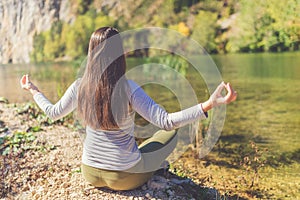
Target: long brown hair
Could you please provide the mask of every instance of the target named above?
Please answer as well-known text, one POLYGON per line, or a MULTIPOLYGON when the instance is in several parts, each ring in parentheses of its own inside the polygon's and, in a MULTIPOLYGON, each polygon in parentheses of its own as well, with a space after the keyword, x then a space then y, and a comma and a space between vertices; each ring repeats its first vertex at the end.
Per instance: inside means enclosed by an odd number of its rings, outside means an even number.
POLYGON ((125 115, 128 110, 128 102, 126 92, 126 77, 125 79, 126 64, 122 42, 122 40, 118 32, 115 28, 107 27, 102 27, 94 32, 91 36, 89 44, 87 63, 86 68, 81 81, 78 92, 78 116, 82 119, 84 124, 94 129, 113 130, 120 129, 118 120, 119 120, 125 115), (118 92, 114 91, 116 84, 118 84, 118 92), (117 99, 116 103, 112 103, 113 99, 117 99))

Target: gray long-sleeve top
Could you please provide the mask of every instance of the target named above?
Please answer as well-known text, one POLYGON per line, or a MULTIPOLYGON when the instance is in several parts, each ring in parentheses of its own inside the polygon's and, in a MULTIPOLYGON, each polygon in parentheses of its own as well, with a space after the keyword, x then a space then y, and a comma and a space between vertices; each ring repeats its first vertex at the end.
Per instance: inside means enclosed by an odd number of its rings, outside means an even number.
MULTIPOLYGON (((87 135, 84 144, 82 159, 82 163, 97 168, 112 170, 126 170, 134 166, 140 159, 141 155, 134 138, 134 120, 125 120, 125 123, 131 123, 124 125, 124 129, 116 131, 98 130, 94 130, 87 126, 86 131, 87 135)), ((208 113, 204 113, 200 104, 194 106, 178 112, 172 113, 167 112, 150 98, 134 81, 128 80, 129 88, 128 97, 133 110, 138 113, 149 122, 162 129, 166 130, 170 130, 178 128, 197 120, 206 118, 208 113)), ((78 79, 69 87, 61 99, 54 105, 41 93, 34 94, 34 99, 40 108, 52 119, 56 120, 65 116, 74 110, 77 106, 77 91, 80 84, 80 79, 78 79)), ((132 118, 132 115, 127 117, 132 118)))

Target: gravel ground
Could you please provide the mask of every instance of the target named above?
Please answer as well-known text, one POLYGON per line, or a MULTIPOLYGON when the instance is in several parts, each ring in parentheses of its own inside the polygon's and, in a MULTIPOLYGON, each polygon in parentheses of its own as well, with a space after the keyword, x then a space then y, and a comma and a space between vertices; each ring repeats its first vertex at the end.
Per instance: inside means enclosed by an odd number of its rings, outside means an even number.
MULTIPOLYGON (((104 188, 96 188, 87 183, 82 177, 80 168, 82 148, 82 140, 79 133, 65 126, 54 124, 55 125, 42 126, 40 131, 35 133, 36 139, 30 145, 35 148, 26 151, 22 154, 10 154, 6 156, 1 156, 1 167, 0 198, 5 199, 217 199, 219 193, 214 189, 205 187, 198 185, 189 179, 182 178, 170 172, 161 172, 156 174, 145 184, 141 187, 130 191, 114 191, 104 188)), ((2 126, 2 133, 0 130, 0 136, 11 135, 19 131, 27 131, 38 124, 37 120, 31 118, 29 113, 18 114, 18 107, 12 105, 0 103, 0 129, 2 126)))

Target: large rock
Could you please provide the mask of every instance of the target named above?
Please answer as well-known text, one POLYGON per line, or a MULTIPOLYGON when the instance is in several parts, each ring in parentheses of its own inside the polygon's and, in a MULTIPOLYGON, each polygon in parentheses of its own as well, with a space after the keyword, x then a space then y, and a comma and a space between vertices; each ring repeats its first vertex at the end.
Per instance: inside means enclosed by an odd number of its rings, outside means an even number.
POLYGON ((65 21, 69 21, 73 19, 71 12, 69 0, 0 0, 0 5, 0 63, 4 64, 7 63, 28 63, 30 60, 30 53, 32 50, 33 38, 34 34, 50 29, 52 22, 59 19, 65 21))

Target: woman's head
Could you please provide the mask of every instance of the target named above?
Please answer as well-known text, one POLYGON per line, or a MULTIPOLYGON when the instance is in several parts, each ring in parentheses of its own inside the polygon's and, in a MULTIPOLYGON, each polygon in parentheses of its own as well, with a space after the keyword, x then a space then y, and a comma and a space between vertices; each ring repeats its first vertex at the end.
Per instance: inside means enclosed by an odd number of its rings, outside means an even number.
POLYGON ((124 101, 118 101, 118 105, 112 105, 112 97, 116 84, 120 81, 125 80, 126 63, 123 49, 122 40, 117 30, 111 27, 104 27, 95 31, 91 36, 89 44, 87 63, 85 71, 81 81, 78 93, 78 113, 85 124, 95 129, 115 129, 119 128, 112 110, 112 106, 117 106, 123 114, 128 110, 128 104, 126 98, 126 84, 120 84, 122 88, 115 94, 113 98, 124 99, 124 101))
MULTIPOLYGON (((96 64, 100 62, 101 64, 102 65, 98 66, 103 72, 107 68, 112 64, 118 62, 119 64, 115 69, 121 72, 125 73, 126 68, 125 70, 126 65, 121 62, 125 62, 122 40, 117 29, 110 27, 102 27, 97 30, 93 33, 92 33, 89 44, 88 55, 88 63, 92 64, 96 63, 96 64)), ((90 67, 94 67, 94 65, 90 65, 90 67)))

